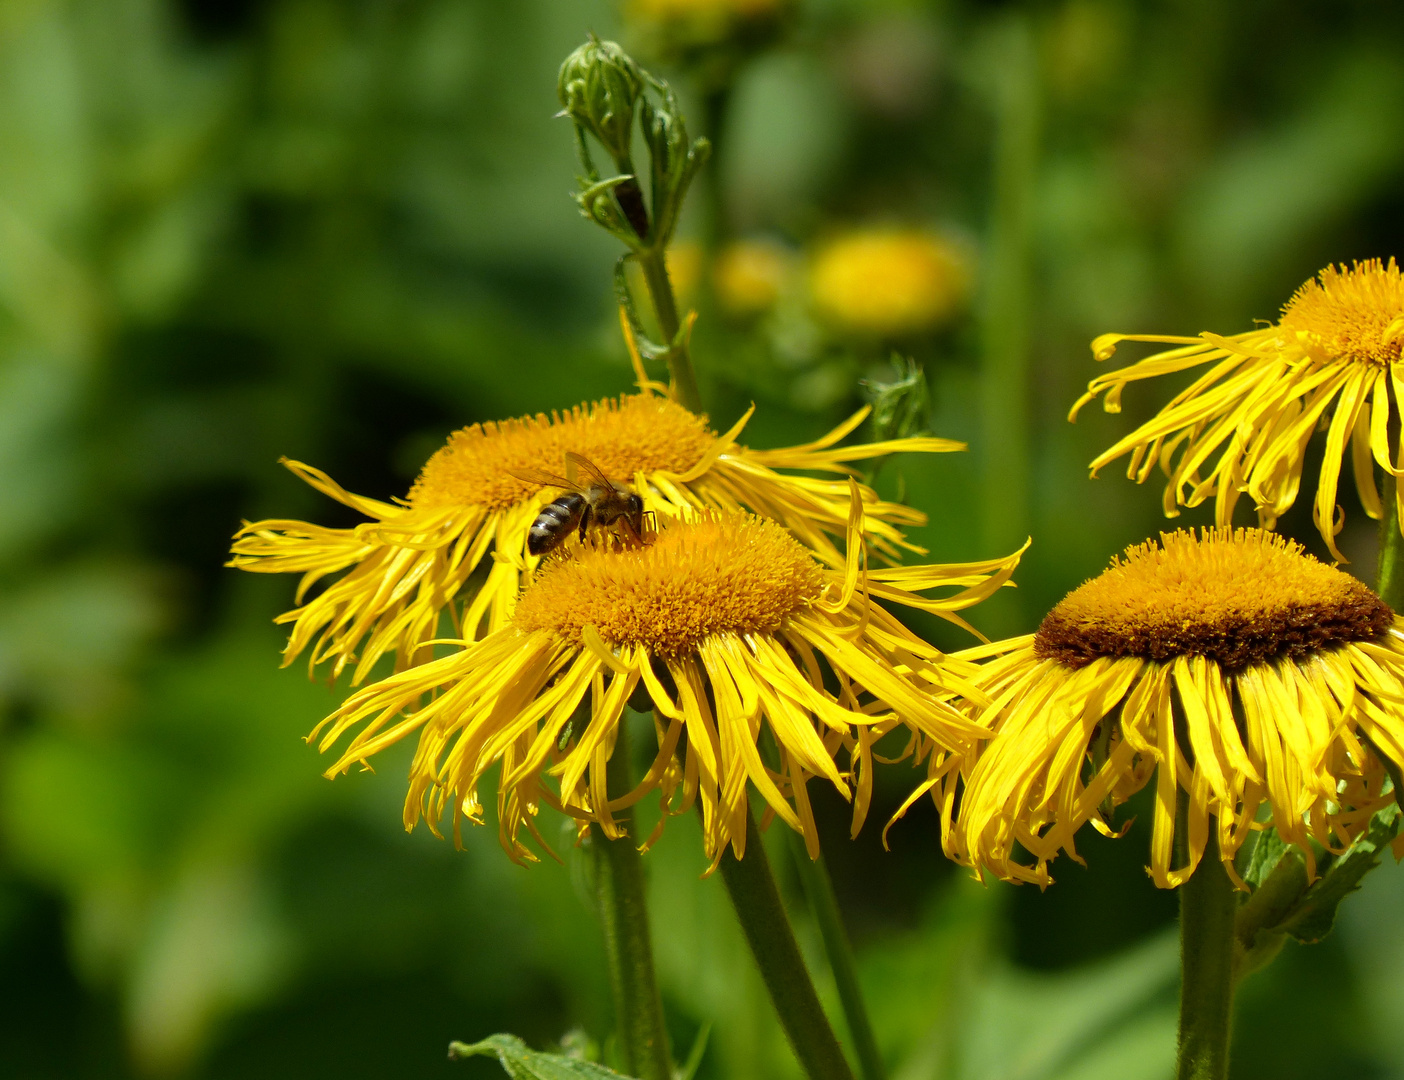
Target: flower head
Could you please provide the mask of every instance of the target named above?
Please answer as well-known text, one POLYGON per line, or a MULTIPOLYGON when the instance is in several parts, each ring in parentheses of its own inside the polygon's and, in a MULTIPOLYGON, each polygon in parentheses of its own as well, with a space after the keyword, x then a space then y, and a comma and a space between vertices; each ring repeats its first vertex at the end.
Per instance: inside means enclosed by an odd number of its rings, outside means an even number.
POLYGON ((324 752, 356 728, 327 775, 335 776, 416 730, 420 733, 404 812, 407 829, 424 818, 433 830, 450 810, 456 835, 462 818, 479 821, 478 784, 491 767, 500 766, 497 803, 503 844, 516 860, 534 858, 520 838, 543 802, 617 836, 612 814, 657 789, 678 813, 701 800, 708 855, 716 860, 729 842, 743 855, 748 784, 818 853, 805 783, 821 776, 854 802, 855 832, 868 810, 874 742, 903 722, 941 747, 967 747, 979 730, 942 701, 964 687, 959 675, 972 667, 952 662, 907 630, 873 598, 916 606, 963 624, 956 612, 976 603, 1007 582, 1019 556, 968 565, 860 570, 862 504, 854 484, 852 542, 844 569, 826 568, 777 523, 743 514, 711 512, 665 520, 638 545, 591 543, 540 569, 506 625, 484 639, 358 691, 314 733, 324 752), (640 691, 655 711, 658 750, 651 768, 632 792, 606 790, 606 767, 627 702, 640 691), (945 586, 957 591, 943 598, 925 599, 916 593, 945 586), (762 729, 768 729, 777 755, 770 760, 762 729))
POLYGON ((811 297, 820 315, 843 330, 861 334, 896 335, 929 331, 943 323, 966 299, 969 283, 965 262, 948 242, 922 231, 899 229, 861 230, 836 237, 823 246, 814 257, 809 276, 811 297))
MULTIPOLYGON (((649 511, 666 518, 699 509, 736 510, 743 507, 779 521, 831 567, 845 564, 833 537, 843 535, 848 521, 849 481, 786 475, 777 468, 848 474, 846 463, 903 451, 951 451, 963 446, 947 440, 919 437, 840 447, 836 444, 866 418, 865 409, 814 443, 771 451, 754 451, 735 442, 751 412, 720 436, 700 417, 664 398, 647 392, 575 408, 567 413, 475 425, 455 432, 429 460, 405 499, 390 503, 348 493, 321 471, 299 462, 286 462, 293 472, 324 493, 372 519, 353 528, 335 529, 293 520, 267 520, 245 525, 236 536, 230 565, 255 572, 302 574, 295 608, 278 619, 293 626, 284 655, 288 663, 310 647, 310 665, 330 661, 334 678, 353 663, 353 683, 360 683, 383 655, 395 655, 398 669, 429 656, 424 643, 436 635, 441 613, 448 610, 460 637, 473 638, 507 625, 523 578, 538 563, 526 548, 528 530, 541 509, 562 491, 518 478, 513 472, 564 472, 567 451, 583 455, 613 479, 633 485, 649 511), (307 600, 314 585, 339 572, 343 575, 307 600), (464 589, 472 598, 455 604, 464 589)), ((901 548, 918 551, 903 540, 901 528, 924 523, 925 514, 880 499, 870 488, 859 487, 865 510, 863 539, 879 556, 894 560, 901 548)))
POLYGON ((633 29, 648 39, 649 48, 664 55, 689 52, 725 44, 734 39, 748 39, 770 29, 792 6, 794 0, 628 0, 624 7, 626 19, 633 29))
MULTIPOLYGON (((963 766, 964 790, 946 836, 947 852, 967 864, 987 866, 1002 878, 1049 883, 1048 863, 1061 851, 1078 860, 1073 836, 1087 821, 1113 836, 1112 810, 1156 778, 1150 874, 1159 887, 1177 887, 1195 870, 1213 828, 1227 872, 1238 881, 1231 861, 1264 810, 1283 839, 1301 848, 1314 877, 1313 840, 1333 853, 1343 850, 1394 796, 1388 785, 1388 768, 1404 764, 1404 623, 1361 582, 1304 554, 1299 544, 1256 529, 1213 529, 1198 535, 1181 531, 1137 547, 1057 604, 1034 635, 961 654, 991 656, 971 682, 989 699, 969 711, 990 733, 988 745, 963 766), (1187 799, 1187 862, 1172 866, 1177 797, 1187 799), (1032 856, 1032 866, 1019 860, 1016 843, 1032 856)), ((955 784, 943 778, 939 797, 953 802, 955 784)))
POLYGON ((1213 364, 1153 418, 1092 461, 1092 472, 1129 452, 1128 476, 1142 483, 1158 462, 1168 476, 1163 505, 1168 517, 1214 496, 1217 523, 1229 525, 1238 497, 1246 492, 1256 504, 1260 526, 1270 529, 1297 498, 1307 442, 1322 423, 1328 432, 1313 510, 1315 524, 1337 560, 1345 561, 1334 543, 1343 521, 1336 499, 1342 459, 1349 442, 1356 485, 1367 514, 1378 519, 1383 510, 1372 472, 1375 463, 1392 476, 1401 471, 1392 461, 1388 428, 1399 419, 1397 400, 1404 381, 1397 367, 1404 341, 1404 280, 1393 258, 1385 265, 1377 259, 1325 270, 1296 291, 1276 324, 1229 337, 1204 332, 1197 338, 1109 334, 1095 339, 1092 350, 1100 361, 1110 357, 1121 340, 1161 342, 1180 346, 1094 380, 1069 414, 1072 420, 1084 404, 1105 392, 1104 409, 1117 413, 1126 383, 1213 364))
POLYGON ((774 307, 787 285, 793 271, 794 256, 777 242, 753 239, 733 241, 718 252, 713 269, 713 284, 718 301, 727 312, 739 316, 759 315, 774 307))

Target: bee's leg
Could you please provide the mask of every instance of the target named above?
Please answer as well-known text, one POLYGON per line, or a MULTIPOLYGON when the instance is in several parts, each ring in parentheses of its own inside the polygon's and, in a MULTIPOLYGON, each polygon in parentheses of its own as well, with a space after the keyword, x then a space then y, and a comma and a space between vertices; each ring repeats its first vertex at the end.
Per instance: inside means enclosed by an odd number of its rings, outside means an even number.
POLYGON ((592 513, 591 508, 588 503, 583 507, 579 525, 578 536, 581 543, 584 543, 587 533, 587 531, 592 519, 592 513))
POLYGON ((638 528, 626 513, 619 518, 619 522, 623 525, 626 536, 626 541, 635 545, 641 546, 643 542, 639 526, 638 528))

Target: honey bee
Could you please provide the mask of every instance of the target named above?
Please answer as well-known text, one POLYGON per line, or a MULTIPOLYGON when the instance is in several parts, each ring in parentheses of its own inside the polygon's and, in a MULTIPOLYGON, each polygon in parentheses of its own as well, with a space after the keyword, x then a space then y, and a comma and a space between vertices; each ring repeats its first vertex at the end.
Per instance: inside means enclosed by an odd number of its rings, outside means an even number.
POLYGON ((527 550, 533 556, 542 556, 554 550, 577 528, 582 541, 593 524, 606 528, 622 523, 631 538, 637 542, 642 537, 644 512, 642 498, 627 488, 608 479, 599 468, 580 454, 567 452, 565 457, 569 479, 537 470, 507 470, 510 474, 528 483, 564 489, 565 493, 543 508, 528 531, 527 550))

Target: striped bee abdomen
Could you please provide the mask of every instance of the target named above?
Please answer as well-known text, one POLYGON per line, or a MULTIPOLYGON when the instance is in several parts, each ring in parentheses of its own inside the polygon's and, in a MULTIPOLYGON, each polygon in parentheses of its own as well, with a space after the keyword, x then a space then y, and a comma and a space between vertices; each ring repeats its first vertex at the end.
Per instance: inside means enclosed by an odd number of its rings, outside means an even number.
POLYGON ((586 506, 586 500, 580 493, 570 492, 563 495, 542 509, 528 531, 527 548, 530 555, 539 556, 552 550, 561 543, 579 523, 586 506))

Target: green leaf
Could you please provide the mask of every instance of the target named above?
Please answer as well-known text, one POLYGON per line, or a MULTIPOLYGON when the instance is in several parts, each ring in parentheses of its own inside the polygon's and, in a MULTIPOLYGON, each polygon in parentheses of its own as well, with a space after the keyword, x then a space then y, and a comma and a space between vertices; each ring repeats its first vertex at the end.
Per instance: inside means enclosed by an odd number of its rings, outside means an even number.
POLYGON ((1289 918, 1284 922, 1283 929, 1297 940, 1308 943, 1318 942, 1331 931, 1340 902, 1358 888, 1364 875, 1378 865, 1381 854, 1399 832, 1401 812, 1397 804, 1391 803, 1375 814, 1367 831, 1354 842, 1308 890, 1289 918))
POLYGON ((530 1050, 520 1038, 509 1034, 498 1034, 473 1044, 454 1042, 449 1045, 449 1056, 452 1061, 474 1056, 496 1056, 511 1080, 628 1080, 620 1074, 599 1064, 572 1057, 530 1050))
POLYGON ((1272 872, 1284 854, 1290 850, 1290 845, 1283 841, 1275 828, 1269 828, 1257 834, 1257 838, 1247 865, 1242 874, 1243 880, 1254 889, 1259 888, 1272 872))

